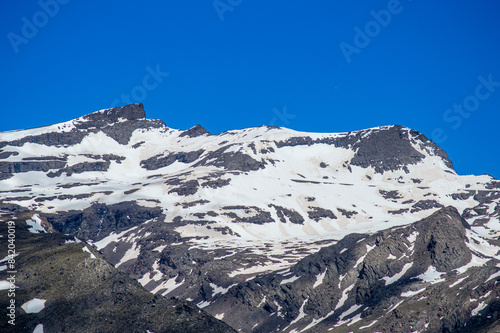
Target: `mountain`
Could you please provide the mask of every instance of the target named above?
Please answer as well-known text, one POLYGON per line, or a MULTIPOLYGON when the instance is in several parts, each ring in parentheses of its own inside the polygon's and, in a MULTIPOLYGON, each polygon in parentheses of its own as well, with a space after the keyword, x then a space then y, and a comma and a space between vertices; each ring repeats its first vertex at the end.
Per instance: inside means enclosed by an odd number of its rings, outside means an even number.
POLYGON ((402 126, 387 126, 343 133, 307 133, 267 126, 229 131, 214 136, 200 125, 184 131, 169 128, 161 120, 147 119, 141 103, 101 110, 67 122, 33 129, 0 133, 0 211, 4 214, 30 213, 54 234, 68 235, 84 242, 105 260, 153 294, 189 301, 241 332, 463 332, 494 331, 499 325, 496 283, 500 280, 500 181, 488 175, 474 176, 457 175, 446 153, 421 133, 402 126))

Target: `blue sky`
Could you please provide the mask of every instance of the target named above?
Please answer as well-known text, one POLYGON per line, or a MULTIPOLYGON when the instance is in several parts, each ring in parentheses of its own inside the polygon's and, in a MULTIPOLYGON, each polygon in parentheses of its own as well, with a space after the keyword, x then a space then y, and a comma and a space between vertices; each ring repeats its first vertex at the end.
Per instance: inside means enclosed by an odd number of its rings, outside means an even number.
POLYGON ((446 149, 459 174, 491 174, 499 179, 500 61, 500 3, 494 0, 468 1, 393 0, 389 1, 284 1, 214 0, 200 1, 91 1, 57 0, 25 1, 4 0, 0 6, 0 92, 1 102, 0 131, 32 127, 65 121, 99 109, 135 102, 144 103, 149 118, 161 118, 169 127, 187 129, 199 123, 213 133, 252 126, 273 125, 314 132, 339 132, 393 124, 399 124, 418 130, 446 149))

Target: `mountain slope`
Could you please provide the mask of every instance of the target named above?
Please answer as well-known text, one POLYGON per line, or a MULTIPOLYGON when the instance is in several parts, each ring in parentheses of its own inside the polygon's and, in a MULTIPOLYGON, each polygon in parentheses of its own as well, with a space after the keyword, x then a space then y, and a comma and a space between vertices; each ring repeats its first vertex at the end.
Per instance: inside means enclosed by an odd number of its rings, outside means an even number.
MULTIPOLYGON (((110 265, 86 243, 76 242, 74 238, 57 233, 45 233, 44 229, 37 218, 28 213, 0 216, 0 234, 6 238, 8 225, 15 226, 15 239, 16 251, 19 255, 15 257, 16 285, 15 297, 8 297, 7 292, 2 292, 0 299, 3 318, 7 317, 6 309, 11 299, 15 300, 16 306, 14 326, 2 319, 0 326, 3 332, 32 332, 40 324, 45 332, 119 332, 199 332, 235 332, 231 328, 190 304, 176 299, 169 299, 149 293, 134 280, 110 265)), ((7 254, 7 242, 2 244, 2 252, 7 254)), ((2 261, 2 265, 7 265, 8 259, 2 261)))

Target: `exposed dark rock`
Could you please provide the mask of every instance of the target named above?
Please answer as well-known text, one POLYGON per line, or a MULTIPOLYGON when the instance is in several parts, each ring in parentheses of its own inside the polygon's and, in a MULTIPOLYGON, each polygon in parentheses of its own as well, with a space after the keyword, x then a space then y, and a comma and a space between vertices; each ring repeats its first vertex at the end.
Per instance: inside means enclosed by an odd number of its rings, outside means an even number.
POLYGON ((200 125, 198 123, 197 125, 185 131, 178 136, 181 137, 187 136, 192 138, 204 135, 212 135, 210 132, 200 125))
POLYGON ((401 208, 403 209, 395 210, 389 210, 388 213, 394 215, 398 215, 406 213, 408 213, 410 209, 408 208, 401 208))
POLYGON ((154 156, 145 160, 141 161, 140 166, 148 170, 156 170, 168 166, 172 164, 176 161, 183 163, 191 163, 198 159, 203 153, 203 150, 196 150, 198 151, 186 152, 170 153, 166 155, 162 154, 154 156))
POLYGON ((216 179, 212 179, 202 183, 201 186, 204 187, 209 187, 214 189, 216 188, 220 188, 229 185, 231 178, 224 179, 222 178, 218 178, 216 179))
POLYGON ((66 156, 62 157, 56 156, 41 156, 39 157, 25 157, 21 160, 30 161, 63 161, 63 162, 67 161, 67 157, 66 156))
POLYGON ((58 169, 66 167, 66 162, 54 160, 52 161, 30 161, 8 162, 4 161, 0 162, 0 179, 5 179, 10 178, 13 174, 17 173, 21 173, 33 171, 39 171, 46 172, 52 169, 58 169))
POLYGON ((309 206, 308 215, 309 218, 318 221, 323 218, 337 219, 337 218, 334 213, 330 210, 319 207, 315 207, 309 206))
POLYGON ((440 208, 444 206, 435 200, 421 200, 416 203, 412 205, 412 207, 410 211, 412 213, 417 212, 423 210, 427 210, 435 208, 440 208))
POLYGON ((113 205, 99 204, 95 204, 81 211, 66 211, 55 214, 42 214, 53 226, 57 231, 66 234, 72 235, 84 240, 92 240, 97 241, 107 236, 112 232, 118 233, 129 228, 143 223, 148 220, 159 217, 162 213, 162 209, 158 207, 143 207, 134 202, 123 202, 113 205))
POLYGON ((454 200, 466 200, 470 198, 470 197, 474 195, 474 191, 466 191, 468 192, 456 193, 452 193, 451 196, 454 200))
POLYGON ((177 205, 181 205, 184 209, 198 205, 202 205, 206 203, 207 203, 211 202, 207 200, 202 199, 204 200, 198 200, 190 202, 176 203, 176 207, 177 205))
POLYGON ((351 218, 353 216, 358 214, 358 212, 354 211, 346 210, 341 208, 337 208, 337 209, 341 214, 347 218, 351 218))
POLYGON ((132 148, 136 149, 138 148, 145 143, 145 141, 141 141, 137 143, 132 146, 132 148))
POLYGON ((194 167, 201 166, 214 166, 228 170, 251 171, 255 171, 264 168, 266 162, 260 161, 255 160, 250 156, 242 152, 225 152, 230 146, 226 146, 214 151, 207 153, 205 157, 200 161, 195 164, 194 167))
POLYGON ((383 190, 379 190, 379 193, 386 199, 399 199, 404 197, 396 190, 388 191, 383 190))
POLYGON ((270 213, 259 208, 254 206, 223 206, 222 209, 230 212, 223 213, 223 214, 232 218, 234 222, 245 222, 257 224, 262 224, 271 222, 275 222, 272 218, 270 213))
POLYGON ((286 217, 292 223, 297 224, 301 224, 304 222, 304 218, 296 211, 292 209, 287 209, 287 208, 271 204, 270 203, 269 207, 273 207, 276 211, 279 218, 282 223, 286 223, 286 217))
POLYGON ((377 173, 382 173, 386 171, 403 169, 406 165, 415 164, 421 161, 424 155, 417 151, 412 145, 412 141, 421 145, 422 147, 436 155, 441 157, 448 167, 453 168, 452 164, 445 152, 422 134, 398 125, 374 130, 359 131, 355 134, 349 133, 344 137, 324 138, 315 140, 309 137, 294 137, 287 140, 276 143, 278 148, 286 146, 309 145, 323 143, 357 151, 355 155, 351 160, 349 164, 363 167, 373 167, 377 173))
POLYGON ((20 147, 27 143, 32 143, 49 146, 64 147, 72 146, 81 142, 88 134, 102 131, 109 136, 121 144, 126 144, 129 142, 132 132, 141 128, 161 128, 166 127, 162 121, 153 119, 149 120, 145 118, 145 112, 142 104, 132 104, 128 105, 99 111, 84 116, 74 122, 74 128, 66 132, 51 132, 33 136, 26 136, 21 139, 8 142, 0 142, 0 148, 8 145, 20 147), (125 119, 121 123, 119 119, 125 119))
POLYGON ((84 162, 80 163, 67 167, 61 169, 56 172, 50 172, 46 175, 51 178, 58 177, 62 175, 62 173, 66 173, 67 176, 71 176, 74 173, 81 174, 79 173, 98 171, 107 171, 110 165, 109 161, 104 162, 84 162))
POLYGON ((97 160, 101 159, 107 162, 114 161, 116 161, 119 165, 124 159, 125 161, 126 157, 113 154, 96 155, 94 154, 81 154, 84 156, 97 160))
POLYGON ((191 195, 195 194, 198 190, 199 186, 199 182, 196 180, 188 180, 190 181, 185 181, 181 183, 181 185, 170 190, 168 193, 177 193, 178 195, 185 196, 191 195))
POLYGON ((366 138, 359 142, 358 149, 355 156, 351 159, 350 164, 360 166, 365 168, 370 166, 374 168, 376 172, 383 173, 384 171, 397 170, 408 164, 416 164, 425 156, 415 150, 409 141, 407 132, 400 126, 392 126, 387 129, 373 132, 366 138))
POLYGON ((19 153, 15 151, 8 151, 4 152, 0 152, 0 159, 6 159, 10 157, 11 156, 15 156, 19 155, 19 153))
POLYGON ((80 143, 87 134, 83 132, 75 130, 76 131, 64 132, 51 132, 42 134, 35 136, 28 136, 21 139, 9 142, 0 142, 0 147, 7 146, 7 145, 20 147, 27 143, 35 143, 40 145, 62 147, 66 147, 74 145, 80 143))

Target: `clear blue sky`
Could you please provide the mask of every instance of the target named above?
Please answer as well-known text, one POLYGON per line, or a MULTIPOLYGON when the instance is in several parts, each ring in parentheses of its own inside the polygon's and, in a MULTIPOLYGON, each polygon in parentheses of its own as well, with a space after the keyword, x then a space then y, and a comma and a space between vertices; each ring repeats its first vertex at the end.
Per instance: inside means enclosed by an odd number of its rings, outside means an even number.
POLYGON ((499 137, 500 99, 500 3, 494 0, 470 1, 393 0, 389 1, 257 1, 243 0, 169 1, 92 1, 60 0, 24 1, 4 0, 0 6, 0 92, 1 102, 0 131, 32 127, 65 121, 99 109, 135 102, 144 102, 148 117, 162 119, 169 127, 187 129, 199 123, 215 134, 232 129, 271 124, 303 131, 334 132, 354 130, 383 125, 400 124, 417 130, 434 139, 447 151, 460 174, 488 173, 500 178, 499 137))

